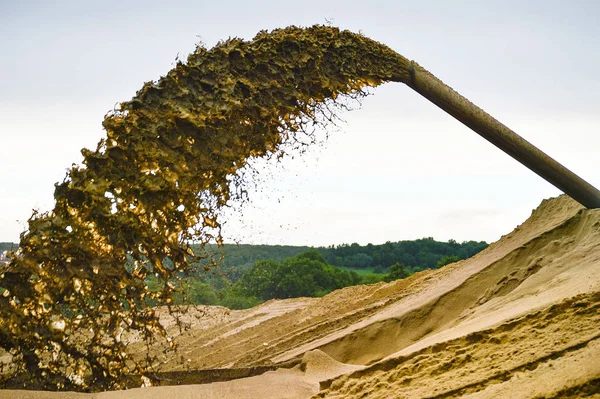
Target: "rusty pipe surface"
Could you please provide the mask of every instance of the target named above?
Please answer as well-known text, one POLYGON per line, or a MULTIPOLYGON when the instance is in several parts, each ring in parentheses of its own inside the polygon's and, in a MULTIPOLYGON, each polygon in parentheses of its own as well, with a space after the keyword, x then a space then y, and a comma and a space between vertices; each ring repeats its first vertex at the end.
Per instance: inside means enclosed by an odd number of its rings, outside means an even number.
POLYGON ((411 77, 407 85, 493 144, 547 181, 567 194, 587 208, 600 208, 600 191, 530 143, 526 140, 462 96, 415 62, 411 60, 410 73, 411 77))

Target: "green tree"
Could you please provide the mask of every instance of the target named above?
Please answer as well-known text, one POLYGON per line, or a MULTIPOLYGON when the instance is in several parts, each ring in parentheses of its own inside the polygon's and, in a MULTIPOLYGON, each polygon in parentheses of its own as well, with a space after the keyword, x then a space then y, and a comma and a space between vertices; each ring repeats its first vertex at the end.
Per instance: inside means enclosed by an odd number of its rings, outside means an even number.
POLYGON ((445 256, 440 259, 437 263, 436 268, 440 268, 448 264, 450 264, 456 262, 460 260, 458 256, 453 255, 451 256, 445 256))
POLYGON ((218 295, 219 304, 226 307, 230 309, 245 309, 253 307, 263 302, 260 298, 253 296, 248 296, 241 290, 238 287, 234 286, 227 289, 220 291, 218 295))
POLYGON ((360 284, 366 284, 364 285, 378 283, 385 280, 383 279, 388 275, 383 275, 381 274, 377 275, 374 274, 366 276, 360 281, 360 284))
POLYGON ((346 267, 355 268, 365 268, 370 267, 373 261, 372 257, 364 253, 360 252, 352 255, 344 259, 346 263, 345 265, 346 267))
POLYGON ((188 281, 188 286, 186 290, 187 302, 191 304, 214 305, 218 304, 218 299, 217 294, 214 288, 210 285, 194 279, 195 280, 188 281))
POLYGON ((260 298, 264 300, 268 300, 276 297, 278 290, 277 285, 281 276, 282 266, 279 262, 272 260, 262 260, 255 263, 242 277, 237 284, 239 288, 246 296, 251 296, 260 298))
POLYGON ((357 273, 345 271, 329 265, 317 250, 311 250, 285 260, 281 263, 273 261, 260 261, 255 263, 252 268, 245 273, 235 286, 244 296, 255 297, 265 300, 308 296, 312 297, 325 295, 335 289, 360 283, 360 278, 357 273))
POLYGON ((376 274, 385 274, 387 271, 387 269, 381 265, 378 265, 373 268, 373 273, 376 274))
POLYGON ((399 263, 396 263, 390 267, 390 271, 388 275, 384 277, 384 281, 389 282, 404 278, 409 277, 410 274, 404 265, 398 262, 399 263))

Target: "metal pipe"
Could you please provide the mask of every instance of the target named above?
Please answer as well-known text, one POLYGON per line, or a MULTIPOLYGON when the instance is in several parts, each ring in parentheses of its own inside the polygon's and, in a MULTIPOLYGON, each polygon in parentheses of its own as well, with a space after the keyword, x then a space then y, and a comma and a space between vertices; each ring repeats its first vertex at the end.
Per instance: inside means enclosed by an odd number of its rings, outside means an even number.
POLYGON ((600 208, 600 191, 498 121, 455 91, 415 62, 411 61, 410 72, 411 78, 407 85, 512 157, 583 205, 588 208, 600 208))

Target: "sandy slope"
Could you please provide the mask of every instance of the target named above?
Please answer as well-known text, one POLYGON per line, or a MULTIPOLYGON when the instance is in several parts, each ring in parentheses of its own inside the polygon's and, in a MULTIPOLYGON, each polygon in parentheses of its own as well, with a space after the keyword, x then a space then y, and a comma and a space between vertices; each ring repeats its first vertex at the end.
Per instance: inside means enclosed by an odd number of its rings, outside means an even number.
MULTIPOLYGON (((194 321, 194 328, 178 335, 179 353, 165 360, 162 369, 168 372, 190 370, 182 383, 207 382, 194 379, 194 370, 226 368, 221 373, 241 376, 281 364, 280 369, 252 377, 210 384, 162 387, 98 394, 97 397, 124 397, 307 398, 312 396, 334 398, 375 397, 443 398, 452 397, 581 397, 585 394, 600 395, 600 263, 600 210, 585 210, 568 197, 562 196, 542 203, 526 222, 473 258, 433 271, 420 273, 402 281, 341 289, 321 299, 307 298, 269 302, 250 310, 232 312, 222 308, 206 308, 207 316, 194 321)), ((0 397, 40 398, 47 393, 0 391, 0 397)))

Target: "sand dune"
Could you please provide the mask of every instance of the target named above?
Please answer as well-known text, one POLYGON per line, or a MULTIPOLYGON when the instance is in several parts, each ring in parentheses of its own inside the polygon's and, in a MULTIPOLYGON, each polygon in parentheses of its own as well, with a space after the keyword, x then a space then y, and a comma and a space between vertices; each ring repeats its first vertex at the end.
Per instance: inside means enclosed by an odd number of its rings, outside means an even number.
POLYGON ((600 210, 586 210, 565 195, 542 203, 523 224, 476 256, 434 271, 422 272, 404 280, 338 290, 323 298, 304 298, 268 302, 250 310, 232 311, 221 308, 205 308, 206 316, 194 321, 194 327, 178 335, 179 353, 165 360, 161 370, 173 377, 162 382, 165 386, 92 394, 75 394, 17 391, 0 391, 0 397, 31 398, 87 397, 112 398, 130 397, 225 398, 359 398, 439 398, 462 397, 485 398, 579 397, 589 395, 600 397, 600 283, 600 210))

